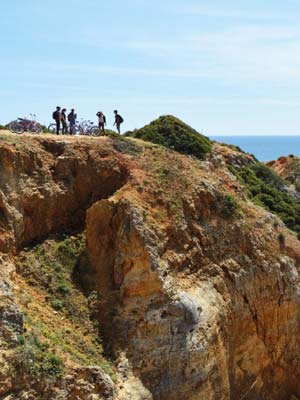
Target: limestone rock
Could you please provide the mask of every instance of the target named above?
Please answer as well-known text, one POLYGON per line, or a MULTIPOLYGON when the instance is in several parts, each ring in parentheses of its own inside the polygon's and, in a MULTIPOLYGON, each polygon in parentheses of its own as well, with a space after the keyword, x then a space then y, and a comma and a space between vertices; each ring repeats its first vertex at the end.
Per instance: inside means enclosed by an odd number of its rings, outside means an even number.
MULTIPOLYGON (((253 158, 227 146, 216 145, 212 154, 203 162, 148 144, 141 144, 142 151, 136 156, 118 152, 109 138, 81 142, 74 138, 63 141, 51 138, 29 138, 14 145, 8 143, 0 145, 0 340, 0 397, 6 400, 36 400, 41 396, 48 400, 76 399, 137 400, 283 400, 300 398, 300 242, 282 223, 274 224, 274 216, 248 201, 243 187, 224 167, 229 164, 236 167, 253 163, 253 158), (12 386, 7 370, 7 357, 17 344, 17 337, 23 330, 23 317, 17 305, 18 295, 13 292, 16 280, 13 262, 18 249, 35 240, 43 240, 52 232, 65 232, 76 228, 86 229, 87 247, 85 255, 90 262, 79 267, 82 287, 89 290, 91 284, 99 297, 96 312, 104 344, 115 359, 122 358, 117 366, 116 385, 99 367, 69 366, 66 373, 50 387, 48 393, 42 393, 30 382, 23 382, 25 387, 12 386), (239 209, 237 215, 225 215, 222 200, 227 192, 235 198, 239 209), (284 247, 278 241, 279 232, 285 237, 284 247)), ((127 148, 123 141, 122 151, 127 148)))
POLYGON ((73 371, 72 374, 67 377, 65 384, 67 388, 65 395, 67 399, 86 400, 113 400, 114 396, 114 384, 109 376, 99 367, 95 367, 91 366, 86 368, 78 368, 73 371))

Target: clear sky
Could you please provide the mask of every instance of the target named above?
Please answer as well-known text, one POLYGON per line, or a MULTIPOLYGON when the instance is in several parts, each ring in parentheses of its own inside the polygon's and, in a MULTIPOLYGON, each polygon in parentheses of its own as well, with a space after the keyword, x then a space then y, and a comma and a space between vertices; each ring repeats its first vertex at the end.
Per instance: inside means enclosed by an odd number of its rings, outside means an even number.
POLYGON ((51 122, 52 112, 57 105, 76 108, 79 117, 95 119, 95 114, 99 109, 105 112, 110 128, 113 121, 112 110, 117 108, 125 120, 124 130, 142 126, 162 114, 174 114, 207 135, 242 134, 300 134, 300 0, 106 0, 1 0, 0 123, 5 123, 19 116, 36 113, 40 121, 46 124, 51 122))

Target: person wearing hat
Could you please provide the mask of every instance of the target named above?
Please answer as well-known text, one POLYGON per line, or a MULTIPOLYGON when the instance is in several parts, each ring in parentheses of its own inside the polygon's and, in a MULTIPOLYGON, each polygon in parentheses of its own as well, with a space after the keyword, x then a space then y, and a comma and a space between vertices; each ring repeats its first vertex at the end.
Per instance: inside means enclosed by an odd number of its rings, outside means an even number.
POLYGON ((103 133, 105 132, 106 118, 102 111, 99 111, 96 115, 98 118, 98 125, 100 129, 103 133))
POLYGON ((53 112, 52 116, 55 121, 56 125, 56 134, 59 135, 60 128, 61 116, 61 107, 57 106, 55 111, 53 112))

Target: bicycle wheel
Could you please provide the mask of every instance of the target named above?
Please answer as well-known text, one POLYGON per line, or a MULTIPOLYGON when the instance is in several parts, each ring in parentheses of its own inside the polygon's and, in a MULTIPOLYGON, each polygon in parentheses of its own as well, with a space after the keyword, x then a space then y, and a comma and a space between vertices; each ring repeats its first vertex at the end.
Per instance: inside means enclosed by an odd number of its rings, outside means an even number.
POLYGON ((35 134, 39 134, 42 133, 42 128, 40 124, 37 123, 35 124, 30 128, 30 132, 35 134))
POLYGON ((73 134, 76 135, 85 135, 85 130, 80 126, 79 125, 75 125, 73 128, 73 134))
POLYGON ((90 128, 90 135, 93 136, 97 137, 102 136, 106 135, 105 134, 98 126, 94 126, 90 128))
POLYGON ((50 124, 48 127, 48 131, 53 134, 56 134, 56 124, 50 124))
POLYGON ((9 130, 14 133, 19 134, 20 134, 24 133, 25 130, 23 126, 19 123, 15 121, 9 124, 9 130))

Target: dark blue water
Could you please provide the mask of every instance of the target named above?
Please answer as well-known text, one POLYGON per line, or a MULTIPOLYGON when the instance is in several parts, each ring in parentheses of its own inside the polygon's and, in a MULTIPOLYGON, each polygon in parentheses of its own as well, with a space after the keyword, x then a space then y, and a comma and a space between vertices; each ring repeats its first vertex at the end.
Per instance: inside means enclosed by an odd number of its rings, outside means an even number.
POLYGON ((292 154, 300 157, 300 136, 211 136, 210 139, 229 144, 233 144, 239 146, 243 150, 251 154, 254 154, 256 158, 260 161, 264 162, 276 159, 281 156, 286 156, 292 154))

